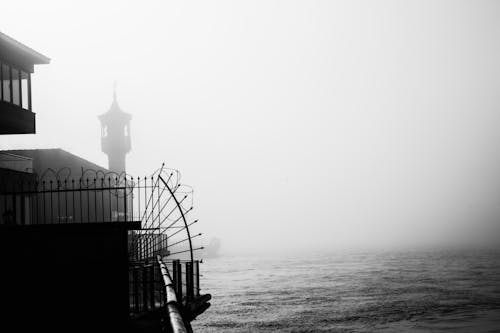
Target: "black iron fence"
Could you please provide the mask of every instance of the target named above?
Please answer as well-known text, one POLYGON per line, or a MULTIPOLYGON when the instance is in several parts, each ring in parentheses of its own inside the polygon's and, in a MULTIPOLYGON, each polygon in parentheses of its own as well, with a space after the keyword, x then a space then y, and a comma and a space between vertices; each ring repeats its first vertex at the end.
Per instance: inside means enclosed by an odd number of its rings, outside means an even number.
POLYGON ((153 310, 163 306, 165 297, 162 285, 161 273, 158 265, 152 263, 150 264, 131 264, 129 267, 129 307, 130 313, 140 313, 153 310))
POLYGON ((129 308, 132 315, 154 310, 166 305, 165 285, 163 280, 159 260, 171 274, 171 286, 175 292, 179 305, 188 304, 200 295, 200 286, 199 261, 193 259, 193 251, 203 247, 192 248, 192 240, 202 234, 191 235, 189 228, 198 220, 188 221, 187 216, 192 210, 192 189, 180 184, 180 176, 175 172, 168 171, 163 168, 152 177, 136 178, 122 176, 116 177, 94 177, 72 179, 56 176, 36 182, 35 174, 27 180, 0 179, 0 224, 27 225, 77 223, 96 223, 141 221, 141 229, 129 231, 128 241, 129 255, 129 308))
POLYGON ((13 182, 0 185, 0 224, 30 225, 35 224, 84 223, 127 221, 132 220, 134 215, 134 191, 138 190, 133 184, 117 178, 89 179, 54 180, 36 182, 13 182))
POLYGON ((12 179, 5 177, 0 180, 0 224, 25 225, 79 223, 95 223, 141 221, 141 230, 130 231, 129 243, 130 259, 135 261, 144 260, 153 260, 157 256, 192 254, 193 249, 191 240, 201 234, 191 235, 188 228, 198 220, 188 221, 187 216, 192 209, 192 190, 185 185, 181 186, 179 182, 180 176, 175 172, 166 172, 163 168, 152 177, 134 178, 123 175, 114 177, 102 175, 98 172, 82 172, 83 175, 92 174, 96 177, 65 178, 62 172, 52 172, 38 180, 37 176, 33 174, 26 178, 12 179))
MULTIPOLYGON (((166 301, 164 283, 158 262, 149 262, 135 263, 131 262, 129 268, 129 309, 131 314, 136 314, 154 310, 164 306, 166 301)), ((172 286, 175 292, 179 304, 186 304, 192 301, 201 294, 199 284, 200 279, 199 266, 200 262, 197 260, 192 263, 191 261, 171 260, 162 260, 171 274, 172 286)))

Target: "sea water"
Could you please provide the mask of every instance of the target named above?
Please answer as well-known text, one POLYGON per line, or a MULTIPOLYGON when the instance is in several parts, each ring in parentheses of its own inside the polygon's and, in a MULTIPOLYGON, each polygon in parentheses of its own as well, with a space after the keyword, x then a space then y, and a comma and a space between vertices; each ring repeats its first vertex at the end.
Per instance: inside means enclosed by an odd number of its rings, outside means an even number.
POLYGON ((222 257, 205 260, 200 268, 202 293, 210 293, 213 297, 210 308, 193 322, 194 332, 500 332, 500 252, 490 250, 464 251, 406 251, 344 252, 306 256, 258 257, 222 257))

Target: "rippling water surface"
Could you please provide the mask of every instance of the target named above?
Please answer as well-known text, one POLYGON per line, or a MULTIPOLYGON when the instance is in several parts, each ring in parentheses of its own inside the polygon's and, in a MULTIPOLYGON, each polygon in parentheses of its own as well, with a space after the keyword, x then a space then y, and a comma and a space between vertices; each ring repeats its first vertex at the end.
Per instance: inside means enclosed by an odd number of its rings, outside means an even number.
POLYGON ((211 308, 192 323, 195 332, 368 332, 376 331, 383 332, 500 332, 500 251, 414 251, 410 252, 344 253, 294 258, 224 257, 206 260, 201 266, 203 292, 212 294, 211 308))

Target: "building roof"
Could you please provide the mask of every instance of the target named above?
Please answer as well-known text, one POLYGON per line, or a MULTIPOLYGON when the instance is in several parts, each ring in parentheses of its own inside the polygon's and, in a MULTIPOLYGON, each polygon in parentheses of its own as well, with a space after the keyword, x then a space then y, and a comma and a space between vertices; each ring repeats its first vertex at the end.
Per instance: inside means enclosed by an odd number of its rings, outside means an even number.
POLYGON ((46 64, 50 63, 50 59, 44 55, 38 52, 16 40, 9 36, 1 32, 0 33, 0 61, 2 61, 20 68, 25 71, 32 73, 34 72, 34 65, 42 64, 46 64))
POLYGON ((8 153, 33 159, 32 160, 34 172, 40 175, 49 169, 56 171, 66 168, 70 169, 72 178, 80 177, 85 170, 90 170, 101 171, 105 173, 109 173, 109 170, 85 159, 59 148, 52 149, 37 149, 15 150, 5 150, 0 152, 8 153))
POLYGON ((5 34, 0 31, 0 46, 5 47, 9 47, 15 49, 19 52, 21 52, 28 56, 33 63, 34 64, 49 64, 51 59, 27 46, 11 37, 5 34))
POLYGON ((6 152, 0 151, 0 168, 19 171, 20 172, 26 172, 31 173, 33 170, 33 159, 25 156, 21 156, 14 154, 6 152))

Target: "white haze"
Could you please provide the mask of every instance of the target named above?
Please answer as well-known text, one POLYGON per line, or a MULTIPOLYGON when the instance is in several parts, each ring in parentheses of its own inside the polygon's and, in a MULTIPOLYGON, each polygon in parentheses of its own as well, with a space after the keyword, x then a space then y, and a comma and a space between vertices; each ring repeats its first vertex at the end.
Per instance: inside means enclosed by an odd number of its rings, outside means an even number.
POLYGON ((33 101, 37 119, 37 136, 1 136, 0 148, 61 147, 106 167, 107 158, 100 150, 100 127, 97 117, 111 105, 113 81, 118 81, 118 99, 122 109, 132 114, 132 150, 127 159, 129 174, 146 175, 163 162, 182 171, 184 182, 195 187, 195 214, 208 238, 219 237, 226 252, 289 252, 366 247, 399 247, 493 245, 500 237, 500 1, 491 1, 146 1, 5 1, 0 7, 0 30, 53 59, 51 65, 37 66, 33 81, 33 101))

